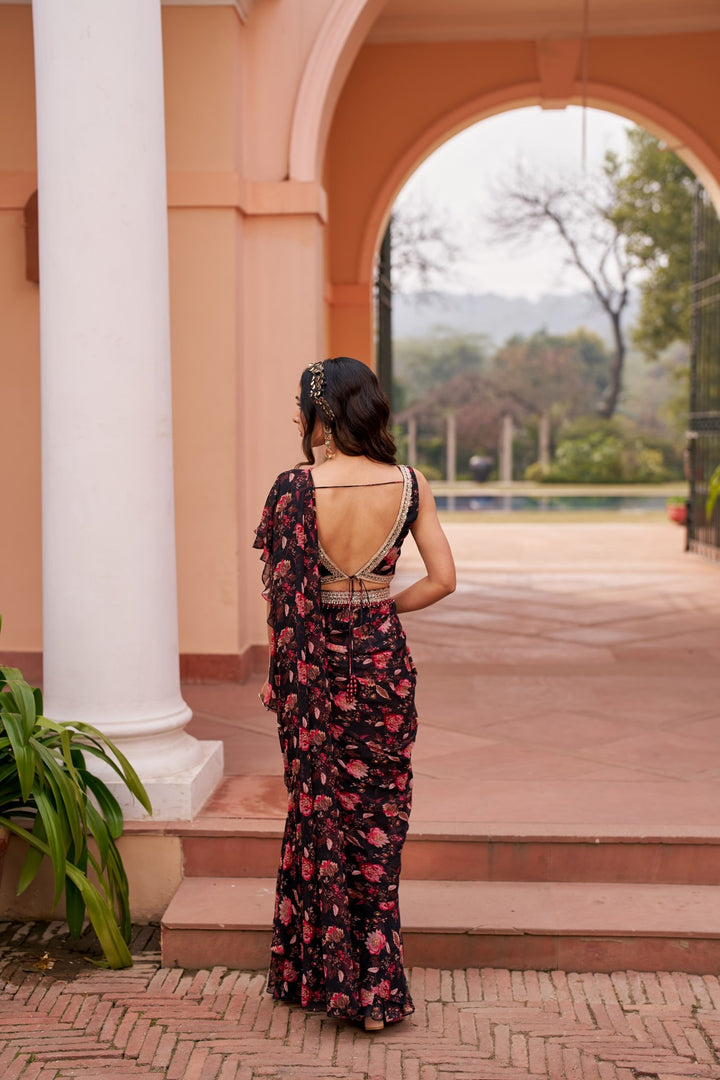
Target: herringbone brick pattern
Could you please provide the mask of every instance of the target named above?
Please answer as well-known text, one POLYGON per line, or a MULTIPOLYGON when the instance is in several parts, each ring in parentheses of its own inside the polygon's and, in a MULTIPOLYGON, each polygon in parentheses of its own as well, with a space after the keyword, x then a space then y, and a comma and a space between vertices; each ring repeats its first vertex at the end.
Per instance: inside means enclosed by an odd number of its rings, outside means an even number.
POLYGON ((263 975, 220 968, 195 972, 160 968, 156 931, 138 927, 133 942, 135 968, 122 972, 107 972, 67 949, 62 924, 17 926, 0 924, 0 1077, 4 1080, 139 1080, 162 1077, 172 1080, 331 1080, 538 1080, 688 1080, 720 1077, 720 983, 717 977, 666 973, 567 974, 560 972, 513 972, 493 969, 452 971, 413 969, 411 982, 418 1012, 408 1022, 375 1035, 276 1003, 264 994, 263 975))

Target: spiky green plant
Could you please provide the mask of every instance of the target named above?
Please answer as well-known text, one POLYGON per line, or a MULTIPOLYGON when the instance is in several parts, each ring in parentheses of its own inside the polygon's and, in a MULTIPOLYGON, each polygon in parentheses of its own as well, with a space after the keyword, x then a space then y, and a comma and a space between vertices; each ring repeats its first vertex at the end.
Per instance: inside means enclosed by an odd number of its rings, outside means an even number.
POLYGON ((150 800, 138 776, 123 754, 94 727, 81 723, 55 723, 44 716, 41 691, 28 685, 18 669, 0 666, 0 824, 28 844, 28 851, 17 886, 20 895, 35 877, 45 856, 51 860, 54 876, 56 904, 65 890, 67 921, 73 937, 81 933, 86 914, 95 931, 110 968, 130 967, 130 915, 127 878, 116 842, 122 832, 123 818, 120 806, 104 782, 87 767, 87 758, 95 757, 114 770, 141 805, 151 812, 150 800))

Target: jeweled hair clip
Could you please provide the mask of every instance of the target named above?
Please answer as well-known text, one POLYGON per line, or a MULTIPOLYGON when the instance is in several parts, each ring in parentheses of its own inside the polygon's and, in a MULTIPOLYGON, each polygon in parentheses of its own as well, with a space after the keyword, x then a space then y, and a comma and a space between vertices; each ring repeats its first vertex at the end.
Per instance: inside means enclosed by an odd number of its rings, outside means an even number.
POLYGON ((331 422, 335 420, 335 415, 324 396, 325 382, 324 361, 319 361, 309 365, 308 370, 310 373, 310 395, 314 403, 322 410, 326 417, 331 422))

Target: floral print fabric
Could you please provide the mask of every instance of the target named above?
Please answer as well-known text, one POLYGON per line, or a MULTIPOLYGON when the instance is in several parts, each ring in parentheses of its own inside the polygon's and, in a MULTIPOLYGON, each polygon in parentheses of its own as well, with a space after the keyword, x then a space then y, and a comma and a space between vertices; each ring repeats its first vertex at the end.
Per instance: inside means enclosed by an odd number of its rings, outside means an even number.
MULTIPOLYGON (((412 783, 410 760, 417 724, 414 702, 415 672, 392 600, 349 607, 322 606, 313 477, 308 469, 280 474, 268 497, 254 545, 262 550, 263 575, 272 636, 268 707, 276 710, 288 798, 288 811, 278 878, 268 990, 275 997, 326 1011, 330 1016, 360 1021, 365 1015, 392 1023, 414 1011, 403 968, 398 892, 401 853, 408 826, 412 783), (355 693, 349 694, 348 648, 351 634, 355 693)), ((412 474, 413 497, 397 550, 417 514, 417 482, 412 474)))

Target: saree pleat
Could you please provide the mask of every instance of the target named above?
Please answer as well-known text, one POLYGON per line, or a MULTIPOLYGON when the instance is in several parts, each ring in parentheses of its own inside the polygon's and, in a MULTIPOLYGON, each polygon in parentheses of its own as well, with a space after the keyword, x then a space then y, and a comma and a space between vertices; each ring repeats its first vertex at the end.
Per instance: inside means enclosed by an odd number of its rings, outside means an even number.
POLYGON ((402 848, 407 833, 412 784, 410 760, 417 724, 414 702, 415 672, 392 600, 347 607, 323 607, 318 562, 318 541, 313 480, 308 471, 300 469, 281 474, 269 494, 255 541, 264 562, 263 577, 272 633, 268 707, 276 710, 288 800, 288 812, 278 873, 268 989, 274 997, 325 1011, 329 1015, 356 1021, 367 1015, 393 1023, 413 1011, 403 966, 398 891, 402 848), (348 652, 351 645, 354 680, 349 686, 348 652))

